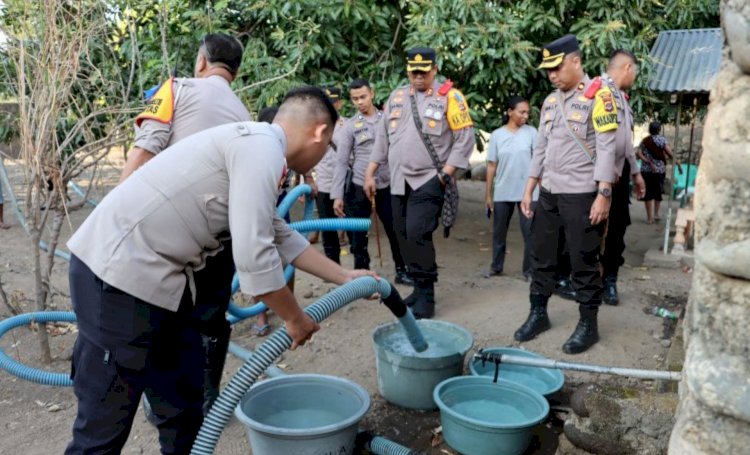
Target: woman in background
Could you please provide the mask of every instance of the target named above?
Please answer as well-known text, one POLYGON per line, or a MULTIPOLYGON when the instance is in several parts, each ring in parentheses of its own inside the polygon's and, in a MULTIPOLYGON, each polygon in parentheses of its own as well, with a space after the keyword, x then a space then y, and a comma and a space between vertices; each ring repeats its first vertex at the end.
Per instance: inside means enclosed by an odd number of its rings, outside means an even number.
POLYGON ((646 187, 645 196, 640 200, 644 201, 647 215, 647 220, 648 224, 652 224, 656 221, 660 220, 659 210, 662 199, 662 194, 666 171, 666 165, 667 159, 672 159, 673 155, 670 147, 667 143, 666 138, 660 134, 662 125, 658 122, 652 122, 649 126, 649 135, 642 142, 637 151, 637 157, 642 161, 641 168, 641 173, 645 182, 646 187))
MULTIPOLYGON (((494 214, 492 260, 490 268, 485 274, 485 278, 503 274, 506 249, 507 232, 515 207, 520 205, 529 174, 533 147, 537 133, 537 129, 527 124, 530 110, 529 102, 521 96, 513 96, 508 101, 503 119, 503 126, 493 131, 489 143, 487 163, 485 202, 488 218, 490 213, 494 214)), ((519 215, 521 229, 524 240, 523 275, 529 281, 532 269, 531 246, 531 232, 533 219, 519 215)), ((534 193, 535 202, 539 193, 534 193)))

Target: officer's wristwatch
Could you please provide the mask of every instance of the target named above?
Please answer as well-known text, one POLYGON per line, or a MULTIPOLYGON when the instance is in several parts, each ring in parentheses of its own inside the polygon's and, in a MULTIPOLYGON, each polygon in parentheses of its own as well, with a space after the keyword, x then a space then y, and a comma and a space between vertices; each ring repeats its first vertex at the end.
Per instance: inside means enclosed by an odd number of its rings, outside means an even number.
POLYGON ((611 190, 607 188, 602 188, 598 190, 598 194, 608 199, 611 198, 611 190))
POLYGON ((446 185, 449 183, 452 178, 449 174, 443 171, 441 171, 440 174, 440 178, 443 184, 446 185))

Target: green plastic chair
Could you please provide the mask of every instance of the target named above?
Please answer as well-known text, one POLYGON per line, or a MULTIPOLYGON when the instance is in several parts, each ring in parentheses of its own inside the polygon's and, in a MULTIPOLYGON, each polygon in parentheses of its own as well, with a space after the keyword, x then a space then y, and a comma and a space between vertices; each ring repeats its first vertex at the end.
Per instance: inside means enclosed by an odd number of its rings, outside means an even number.
POLYGON ((698 166, 693 164, 686 165, 682 165, 682 173, 677 165, 673 166, 673 180, 672 195, 673 199, 681 199, 686 191, 688 196, 690 196, 694 193, 695 187, 695 182, 698 170, 698 166))

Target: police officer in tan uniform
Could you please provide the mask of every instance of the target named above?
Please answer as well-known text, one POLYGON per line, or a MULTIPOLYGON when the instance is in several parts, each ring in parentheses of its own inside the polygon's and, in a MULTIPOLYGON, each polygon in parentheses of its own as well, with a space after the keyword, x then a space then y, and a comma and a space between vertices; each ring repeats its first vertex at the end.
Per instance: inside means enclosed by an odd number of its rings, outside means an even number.
MULTIPOLYGON (((349 86, 350 101, 359 109, 357 113, 336 130, 334 141, 337 147, 336 156, 336 165, 331 190, 331 197, 334 201, 334 212, 340 217, 369 218, 374 204, 376 213, 383 225, 390 244, 391 252, 395 267, 395 282, 401 284, 414 284, 407 275, 394 226, 391 203, 389 170, 387 166, 381 166, 376 173, 376 193, 372 203, 363 190, 366 169, 369 163, 375 139, 375 131, 382 121, 383 113, 374 106, 373 99, 375 94, 368 81, 356 78, 349 86)), ((359 269, 370 269, 370 255, 368 251, 368 232, 350 232, 351 251, 354 256, 354 268, 359 269)))
MULTIPOLYGON (((215 33, 204 36, 197 54, 194 69, 194 78, 169 78, 150 99, 147 108, 137 117, 134 143, 120 178, 121 183, 141 166, 165 149, 201 131, 223 124, 251 120, 251 115, 230 86, 237 76, 243 53, 242 45, 234 37, 221 33, 215 33)), ((195 273, 196 303, 193 314, 201 326, 206 357, 206 401, 203 408, 206 413, 218 392, 231 331, 225 315, 231 294, 231 282, 235 270, 232 255, 232 239, 226 238, 223 243, 223 248, 215 256, 208 258, 205 268, 195 273)), ((157 425, 174 418, 180 411, 172 407, 159 405, 158 400, 152 400, 150 390, 144 394, 150 405, 149 419, 157 425)))
MULTIPOLYGON (((304 175, 304 182, 312 185, 318 213, 319 219, 335 218, 336 214, 333 208, 333 199, 331 195, 337 156, 336 151, 333 146, 328 148, 327 152, 321 161, 314 167, 314 176, 310 173, 304 175)), ((334 231, 323 231, 322 236, 325 255, 336 263, 340 263, 340 253, 341 245, 338 233, 334 231)), ((340 88, 333 86, 323 87, 325 92, 338 112, 340 112, 343 103, 340 88)), ((340 117, 336 124, 334 132, 342 127, 346 118, 340 117)))
POLYGON ((192 315, 197 298, 194 279, 208 257, 222 249, 221 239, 228 231, 234 238, 234 255, 242 291, 265 302, 285 323, 294 348, 305 343, 320 326, 302 311, 286 284, 282 271, 287 263, 333 283, 342 284, 373 272, 346 270, 327 259, 276 215, 276 200, 288 168, 304 174, 321 158, 330 142, 337 113, 320 88, 304 87, 287 93, 273 124, 244 122, 221 125, 198 133, 164 150, 108 194, 73 235, 67 245, 71 252, 69 276, 72 303, 80 327, 73 354, 73 382, 79 408, 67 454, 120 453, 127 439, 143 392, 150 391, 154 397, 153 405, 170 406, 180 411, 158 426, 162 454, 188 454, 202 422, 203 380, 201 329, 192 315))
POLYGON ((617 130, 615 171, 617 175, 617 180, 612 189, 612 203, 601 262, 603 271, 603 281, 604 287, 603 302, 610 305, 616 305, 620 302, 616 286, 619 268, 624 262, 623 253, 625 249, 624 239, 627 227, 631 222, 629 211, 630 197, 629 199, 631 175, 635 193, 639 198, 645 194, 645 184, 636 161, 633 144, 633 114, 626 91, 632 88, 637 76, 638 64, 636 57, 632 52, 619 48, 611 54, 607 70, 601 77, 601 82, 609 88, 613 95, 617 109, 619 126, 617 130))
POLYGON ((444 200, 445 186, 459 168, 466 168, 475 144, 473 124, 464 95, 448 81, 442 84, 435 80, 438 70, 435 50, 427 47, 419 47, 407 51, 407 70, 410 84, 394 90, 387 101, 382 122, 376 133, 375 143, 366 174, 364 189, 369 198, 376 193, 375 171, 382 165, 388 165, 390 172, 393 216, 399 238, 399 244, 411 277, 415 282, 414 292, 405 299, 417 318, 433 317, 435 304, 434 285, 438 277, 435 251, 432 236, 439 223, 444 200), (432 144, 440 166, 438 171, 428 148, 427 141, 432 144), (414 112, 422 128, 417 128, 414 112))
POLYGON ((518 341, 528 341, 550 328, 550 322, 547 312, 547 302, 554 289, 558 254, 558 236, 562 227, 570 253, 573 283, 579 305, 580 319, 573 333, 563 346, 563 352, 570 354, 584 352, 599 340, 597 316, 602 297, 602 283, 598 267, 600 246, 610 208, 612 184, 615 180, 615 153, 617 122, 618 117, 612 91, 607 86, 596 87, 584 72, 577 39, 572 35, 567 35, 544 46, 541 68, 546 69, 550 80, 558 88, 545 99, 542 107, 539 131, 533 153, 531 169, 521 207, 526 216, 536 218, 533 236, 535 264, 530 292, 531 311, 527 319, 513 336, 518 341), (540 184, 540 193, 535 212, 531 212, 532 192, 540 184))

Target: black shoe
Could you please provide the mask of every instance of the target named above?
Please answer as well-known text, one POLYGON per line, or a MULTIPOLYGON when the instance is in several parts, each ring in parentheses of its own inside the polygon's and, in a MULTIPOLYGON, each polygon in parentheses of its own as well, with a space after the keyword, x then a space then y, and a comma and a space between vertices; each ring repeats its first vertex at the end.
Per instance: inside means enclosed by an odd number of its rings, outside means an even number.
POLYGON ((598 327, 597 320, 598 307, 586 307, 580 304, 579 308, 580 318, 575 330, 563 346, 562 350, 567 354, 576 354, 584 352, 599 341, 598 327))
POLYGON ((569 300, 576 301, 577 295, 576 291, 573 288, 570 278, 564 278, 557 281, 554 293, 558 296, 564 299, 569 300))
POLYGON ((543 332, 551 328, 551 324, 547 314, 547 305, 548 297, 538 294, 533 294, 530 296, 531 308, 528 318, 518 330, 514 334, 515 341, 523 342, 531 340, 543 332))
POLYGON ((414 286, 414 280, 411 279, 405 269, 396 269, 395 284, 401 284, 405 285, 414 286))
POLYGON ((608 275, 604 278, 604 282, 603 303, 614 306, 619 304, 619 300, 618 292, 616 286, 617 280, 617 276, 608 275))
POLYGON ((502 271, 498 271, 493 269, 489 269, 489 270, 484 271, 482 275, 484 278, 488 278, 500 276, 502 275, 502 271))
POLYGON ((433 317, 435 310, 434 287, 434 281, 423 281, 417 283, 418 296, 415 301, 411 309, 416 319, 429 319, 433 317))

